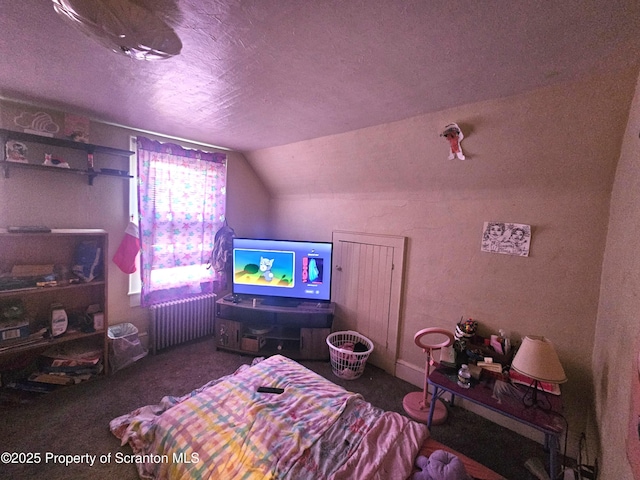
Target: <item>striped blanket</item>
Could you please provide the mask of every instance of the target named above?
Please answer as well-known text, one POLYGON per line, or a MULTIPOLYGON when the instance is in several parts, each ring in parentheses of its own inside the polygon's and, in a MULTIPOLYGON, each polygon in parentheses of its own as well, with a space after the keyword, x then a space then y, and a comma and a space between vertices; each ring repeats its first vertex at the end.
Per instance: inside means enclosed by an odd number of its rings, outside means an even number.
POLYGON ((407 478, 416 454, 427 433, 425 427, 372 406, 358 395, 347 391, 291 360, 277 355, 249 367, 244 365, 233 374, 214 381, 183 397, 164 397, 159 405, 143 407, 110 421, 111 431, 124 443, 130 444, 136 456, 139 475, 145 479, 285 479, 348 478, 357 467, 351 464, 366 462, 364 478, 375 478, 377 470, 397 469, 398 478, 407 478), (394 435, 410 448, 402 454, 403 467, 385 465, 390 457, 395 463, 398 451, 381 452, 379 446, 386 442, 394 442, 394 435), (283 394, 257 393, 259 385, 284 388, 283 394))

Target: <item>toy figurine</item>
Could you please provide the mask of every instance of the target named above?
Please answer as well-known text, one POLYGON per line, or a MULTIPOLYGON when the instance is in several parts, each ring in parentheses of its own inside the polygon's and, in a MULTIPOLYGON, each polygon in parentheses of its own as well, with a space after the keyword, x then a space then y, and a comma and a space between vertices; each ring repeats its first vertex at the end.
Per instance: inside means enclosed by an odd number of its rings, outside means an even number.
POLYGON ((464 136, 456 123, 451 123, 446 126, 444 131, 440 136, 444 137, 449 141, 450 147, 450 153, 448 157, 449 161, 453 159, 457 156, 458 159, 463 160, 466 158, 463 153, 460 143, 463 140, 464 136))

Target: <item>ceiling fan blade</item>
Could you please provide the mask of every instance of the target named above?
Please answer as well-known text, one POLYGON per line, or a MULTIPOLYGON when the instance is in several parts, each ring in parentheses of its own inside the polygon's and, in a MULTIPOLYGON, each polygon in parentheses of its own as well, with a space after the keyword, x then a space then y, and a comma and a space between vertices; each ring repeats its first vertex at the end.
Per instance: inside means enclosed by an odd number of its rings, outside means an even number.
POLYGON ((129 0, 53 0, 54 9, 63 19, 88 36, 115 52, 140 60, 155 60, 169 58, 179 54, 182 48, 182 43, 173 29, 152 11, 129 0))

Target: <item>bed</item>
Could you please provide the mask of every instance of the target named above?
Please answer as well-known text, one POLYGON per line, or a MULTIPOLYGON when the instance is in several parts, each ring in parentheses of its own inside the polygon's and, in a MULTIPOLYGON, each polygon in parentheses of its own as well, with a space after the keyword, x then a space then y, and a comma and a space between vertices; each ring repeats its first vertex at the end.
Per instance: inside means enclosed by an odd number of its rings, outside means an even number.
MULTIPOLYGON (((421 453, 426 455, 441 446, 430 439, 427 427, 394 412, 385 412, 365 401, 360 395, 350 392, 286 357, 276 355, 266 359, 242 366, 232 374, 212 381, 182 397, 165 396, 159 404, 141 407, 110 422, 111 432, 124 444, 128 443, 132 448, 139 476, 143 479, 254 479, 357 479, 404 480, 411 477, 416 457, 421 453), (283 394, 257 392, 260 386, 284 388, 283 394)), ((484 480, 498 480, 502 477, 462 456, 469 464, 467 471, 475 477, 484 480)))

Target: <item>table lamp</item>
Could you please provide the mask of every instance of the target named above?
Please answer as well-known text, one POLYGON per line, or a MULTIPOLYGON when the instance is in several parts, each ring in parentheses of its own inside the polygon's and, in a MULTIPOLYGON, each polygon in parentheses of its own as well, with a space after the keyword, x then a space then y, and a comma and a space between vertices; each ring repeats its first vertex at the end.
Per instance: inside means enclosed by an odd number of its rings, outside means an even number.
POLYGON ((530 397, 528 392, 523 400, 527 406, 539 406, 537 393, 541 382, 559 384, 564 383, 568 380, 552 343, 544 337, 540 336, 525 336, 511 364, 512 369, 532 379, 530 397))

